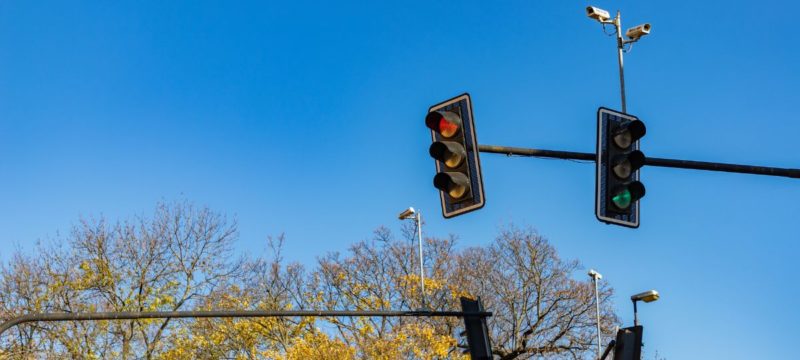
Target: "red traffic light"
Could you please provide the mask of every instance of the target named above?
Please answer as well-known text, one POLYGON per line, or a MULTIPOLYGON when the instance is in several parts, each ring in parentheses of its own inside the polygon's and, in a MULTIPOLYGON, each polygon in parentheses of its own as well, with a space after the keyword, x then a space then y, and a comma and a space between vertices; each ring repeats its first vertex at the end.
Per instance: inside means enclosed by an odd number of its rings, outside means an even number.
POLYGON ((438 189, 444 218, 450 218, 482 208, 485 203, 479 157, 478 143, 475 132, 474 120, 470 96, 466 93, 429 107, 425 117, 425 126, 430 129, 432 143, 429 148, 429 154, 435 160, 436 172, 433 181, 434 187, 438 189))
POLYGON ((432 111, 426 117, 425 122, 427 127, 438 133, 445 138, 451 138, 458 134, 461 128, 462 122, 460 116, 455 113, 448 111, 432 111))

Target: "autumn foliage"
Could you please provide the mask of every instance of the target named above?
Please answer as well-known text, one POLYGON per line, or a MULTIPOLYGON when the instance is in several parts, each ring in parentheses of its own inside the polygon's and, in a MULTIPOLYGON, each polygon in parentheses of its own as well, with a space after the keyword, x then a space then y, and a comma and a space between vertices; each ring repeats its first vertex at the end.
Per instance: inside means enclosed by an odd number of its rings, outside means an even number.
MULTIPOLYGON (((159 205, 152 217, 113 223, 102 220, 82 220, 68 235, 40 246, 35 255, 17 252, 0 268, 0 314, 4 320, 23 314, 55 312, 215 310, 408 310, 422 307, 415 247, 410 238, 414 230, 406 227, 398 240, 386 228, 377 229, 372 240, 354 243, 346 252, 322 254, 312 267, 286 261, 281 252, 284 236, 270 238, 264 256, 237 256, 233 249, 238 236, 236 223, 208 209, 180 202, 159 205)), ((415 317, 391 318, 376 317, 288 318, 247 318, 166 319, 22 324, 0 336, 0 358, 29 359, 467 359, 460 318, 415 317)), ((499 359, 527 359, 531 358, 582 359, 592 354, 595 325, 593 285, 577 272, 579 263, 560 259, 553 247, 533 230, 509 226, 480 247, 458 248, 455 237, 425 239, 425 307, 436 310, 459 310, 459 296, 482 297, 485 308, 495 314, 489 321, 494 355, 499 359)), ((613 289, 601 282, 602 326, 609 330, 617 321, 609 301, 613 289)))

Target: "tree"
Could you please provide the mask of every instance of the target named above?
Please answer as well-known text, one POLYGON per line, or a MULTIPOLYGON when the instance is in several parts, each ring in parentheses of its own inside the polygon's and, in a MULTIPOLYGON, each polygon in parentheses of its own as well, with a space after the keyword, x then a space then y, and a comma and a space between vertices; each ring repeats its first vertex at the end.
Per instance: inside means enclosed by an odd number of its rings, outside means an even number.
MULTIPOLYGON (((596 335, 594 285, 589 281, 577 281, 571 276, 581 267, 577 261, 562 261, 546 239, 531 229, 519 229, 512 226, 501 230, 494 242, 487 246, 456 250, 454 236, 444 239, 426 238, 426 306, 433 310, 459 309, 459 296, 481 297, 485 307, 495 315, 489 319, 494 354, 501 359, 557 358, 584 358, 593 351, 592 342, 596 335)), ((416 309, 420 306, 417 267, 413 259, 415 249, 413 242, 392 240, 391 233, 380 228, 373 241, 356 243, 346 257, 333 253, 321 259, 316 273, 325 307, 365 310, 400 308, 416 309)), ((373 359, 375 354, 363 352, 382 348, 382 340, 391 339, 409 326, 422 326, 424 335, 404 339, 412 348, 441 349, 440 352, 404 353, 402 349, 383 349, 401 354, 400 358, 453 358, 466 344, 457 345, 456 329, 461 327, 460 321, 453 319, 378 319, 365 321, 358 319, 332 319, 342 339, 358 348, 358 353, 373 359)), ((614 291, 605 283, 601 283, 601 325, 608 331, 618 322, 609 301, 614 291)))
MULTIPOLYGON (((0 271, 0 315, 4 320, 24 313, 43 312, 51 311, 48 305, 47 297, 49 278, 40 271, 43 267, 41 259, 24 257, 17 253, 0 271)), ((31 358, 43 345, 38 328, 34 326, 19 326, 5 334, 2 350, 0 350, 0 358, 31 358)))
MULTIPOLYGON (((327 338, 313 326, 314 318, 266 318, 262 319, 244 318, 208 318, 183 321, 186 325, 169 337, 169 350, 164 353, 163 359, 248 359, 288 357, 295 352, 294 347, 302 347, 301 353, 326 349, 328 353, 335 354, 336 343, 327 338), (315 350, 308 343, 315 343, 319 347, 315 350)), ((311 299, 306 287, 304 268, 297 263, 285 264, 280 252, 285 237, 280 236, 268 241, 271 258, 257 258, 244 261, 238 276, 229 278, 199 304, 196 310, 286 310, 310 308, 311 299)))
MULTIPOLYGON (((309 283, 315 285, 315 292, 320 300, 319 306, 324 309, 371 310, 416 309, 424 307, 420 298, 419 277, 415 272, 419 263, 412 258, 416 248, 408 241, 394 241, 388 229, 378 228, 372 241, 362 241, 351 246, 347 258, 336 252, 322 257, 309 283)), ((460 358, 456 339, 452 336, 460 320, 453 318, 333 318, 328 320, 334 325, 339 338, 354 348, 358 358, 394 359, 398 358, 443 359, 460 358)), ((446 284, 453 265, 454 242, 450 239, 444 240, 428 239, 425 263, 431 273, 425 278, 426 298, 425 307, 429 309, 453 309, 453 297, 446 284)))
MULTIPOLYGON (((17 256, 15 262, 3 269, 2 286, 11 292, 12 301, 2 303, 3 313, 8 316, 34 312, 141 311, 165 310, 170 311, 192 308, 212 292, 219 283, 237 274, 240 263, 228 260, 232 257, 231 247, 237 235, 235 222, 229 224, 224 217, 205 208, 198 208, 186 202, 177 202, 172 204, 160 203, 151 219, 140 217, 130 221, 110 225, 104 220, 82 220, 65 239, 60 239, 51 246, 40 246, 35 257, 17 256), (20 281, 19 277, 29 272, 36 274, 35 282, 20 281)), ((150 360, 163 350, 163 338, 174 330, 169 319, 104 322, 73 322, 24 325, 17 330, 18 336, 36 330, 38 335, 28 336, 10 344, 10 348, 35 349, 49 357, 58 358, 86 359, 115 357, 126 359, 136 354, 150 360)))
MULTIPOLYGON (((405 226, 399 240, 386 228, 377 229, 372 239, 353 244, 346 252, 324 254, 309 271, 301 264, 285 262, 281 253, 284 236, 269 239, 265 255, 234 259, 231 248, 237 236, 236 222, 227 222, 224 216, 185 202, 159 204, 153 216, 110 224, 103 220, 82 220, 68 236, 39 248, 37 257, 18 254, 0 268, 0 314, 5 318, 35 312, 222 310, 399 310, 405 309, 458 310, 460 296, 481 297, 487 310, 495 314, 489 320, 493 349, 497 359, 583 358, 592 353, 595 326, 593 285, 588 279, 574 280, 575 271, 581 269, 577 261, 562 261, 547 240, 531 229, 505 228, 488 245, 459 249, 455 237, 425 239, 425 294, 421 293, 413 228, 405 226)), ((458 335, 463 327, 462 319, 423 317, 304 318, 146 320, 26 324, 15 328, 0 338, 1 357, 71 359, 132 358, 161 359, 463 359, 466 342, 458 335)), ((609 300, 614 291, 604 282, 601 287, 602 325, 607 330, 617 323, 609 300)))
MULTIPOLYGON (((533 230, 510 227, 501 230, 494 243, 487 247, 472 248, 465 251, 458 257, 459 271, 454 282, 460 285, 468 293, 480 295, 486 308, 495 312, 489 322, 494 354, 501 359, 555 358, 585 358, 587 353, 591 351, 596 328, 594 287, 591 282, 574 280, 571 275, 580 268, 578 261, 562 261, 548 241, 533 230)), ((601 325, 607 332, 618 322, 609 300, 613 293, 612 289, 604 282, 600 289, 601 309, 601 325)))

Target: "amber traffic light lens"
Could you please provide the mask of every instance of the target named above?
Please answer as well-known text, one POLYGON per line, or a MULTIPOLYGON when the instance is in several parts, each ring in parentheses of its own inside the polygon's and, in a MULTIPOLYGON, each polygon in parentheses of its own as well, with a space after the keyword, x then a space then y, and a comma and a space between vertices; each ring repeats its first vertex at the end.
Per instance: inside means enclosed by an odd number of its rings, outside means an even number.
POLYGON ((470 183, 469 179, 465 174, 457 172, 440 172, 434 178, 434 186, 438 189, 448 194, 452 198, 456 200, 463 198, 469 193, 470 187, 470 183))
POLYGON ((459 167, 464 161, 466 157, 466 151, 462 145, 456 142, 448 141, 443 141, 439 142, 437 141, 432 144, 429 149, 430 156, 435 159, 444 163, 448 168, 453 169, 459 167))

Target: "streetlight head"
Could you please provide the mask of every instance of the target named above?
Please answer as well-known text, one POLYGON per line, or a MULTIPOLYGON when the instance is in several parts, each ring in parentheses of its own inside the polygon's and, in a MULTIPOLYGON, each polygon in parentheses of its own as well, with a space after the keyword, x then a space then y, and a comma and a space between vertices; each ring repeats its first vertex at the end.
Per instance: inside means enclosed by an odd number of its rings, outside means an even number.
POLYGON ((643 301, 647 303, 655 301, 659 299, 660 297, 659 293, 655 290, 650 290, 645 292, 644 292, 631 296, 631 300, 635 302, 638 301, 643 301))
POLYGON ((586 7, 587 16, 600 22, 602 22, 606 21, 610 19, 610 14, 608 11, 595 7, 591 6, 586 7))
POLYGON ((631 28, 626 31, 626 36, 632 40, 637 40, 641 37, 649 34, 651 29, 651 25, 649 23, 645 23, 631 28))
POLYGON ((588 275, 592 278, 596 280, 598 280, 602 279, 602 275, 593 269, 590 269, 588 273, 588 275))
POLYGON ((400 213, 398 216, 399 219, 402 220, 408 219, 413 217, 416 213, 415 209, 413 207, 409 207, 409 208, 400 213))

